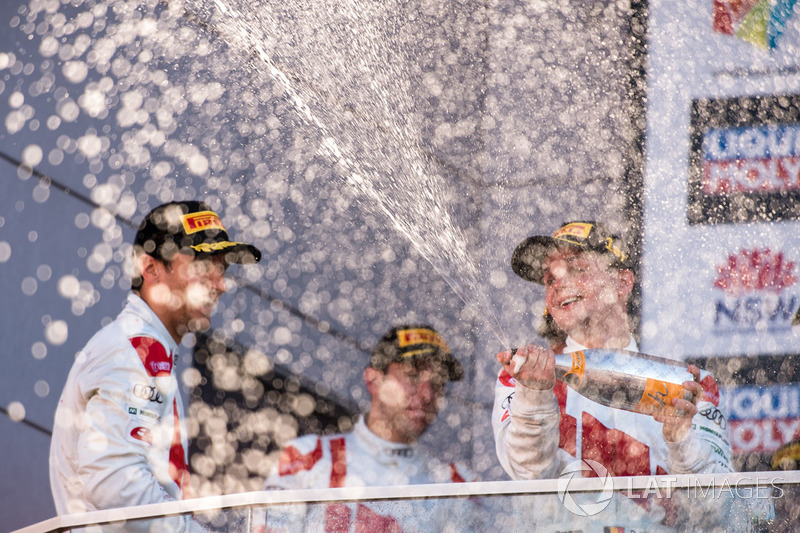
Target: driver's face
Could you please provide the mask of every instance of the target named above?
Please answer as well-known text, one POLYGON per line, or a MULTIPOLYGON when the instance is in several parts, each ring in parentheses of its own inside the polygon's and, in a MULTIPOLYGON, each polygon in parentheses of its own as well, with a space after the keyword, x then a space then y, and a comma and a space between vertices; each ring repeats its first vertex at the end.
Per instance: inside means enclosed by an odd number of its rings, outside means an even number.
POLYGON ((154 289, 154 296, 166 304, 166 316, 162 317, 166 326, 182 334, 188 331, 203 331, 209 327, 211 313, 221 294, 226 291, 224 276, 227 266, 223 256, 215 256, 200 259, 178 253, 168 264, 160 263, 162 271, 159 276, 159 282, 154 289))
POLYGON ((419 439, 436 417, 444 394, 445 379, 433 365, 417 365, 402 363, 391 363, 379 383, 372 400, 381 404, 380 412, 385 419, 384 422, 394 434, 395 442, 413 442, 419 439))
POLYGON ((614 312, 613 308, 624 305, 627 293, 621 290, 619 271, 611 267, 611 260, 607 255, 590 252, 586 252, 569 247, 563 247, 555 250, 548 255, 544 262, 545 273, 543 279, 545 287, 545 300, 547 309, 558 326, 569 334, 575 328, 587 323, 593 316, 603 313, 614 312))

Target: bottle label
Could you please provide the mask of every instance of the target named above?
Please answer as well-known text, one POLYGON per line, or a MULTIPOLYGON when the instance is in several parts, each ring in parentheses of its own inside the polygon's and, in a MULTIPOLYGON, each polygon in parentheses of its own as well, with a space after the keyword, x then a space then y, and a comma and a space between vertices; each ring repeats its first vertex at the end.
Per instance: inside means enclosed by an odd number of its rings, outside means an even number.
POLYGON ((570 370, 567 372, 562 380, 573 388, 576 388, 580 386, 582 382, 585 370, 585 355, 583 351, 572 352, 572 364, 570 370))
POLYGON ((672 401, 675 398, 683 398, 684 394, 684 387, 680 385, 648 378, 646 382, 645 389, 639 402, 634 409, 634 411, 644 414, 650 415, 656 412, 673 408, 672 401))

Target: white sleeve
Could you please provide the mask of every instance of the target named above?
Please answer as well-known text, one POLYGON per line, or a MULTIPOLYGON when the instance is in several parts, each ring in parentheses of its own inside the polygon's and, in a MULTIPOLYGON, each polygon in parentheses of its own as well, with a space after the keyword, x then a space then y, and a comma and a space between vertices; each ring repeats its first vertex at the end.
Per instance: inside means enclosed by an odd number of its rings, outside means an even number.
POLYGON ((510 478, 520 480, 556 478, 563 468, 566 452, 559 451, 559 425, 560 415, 557 400, 552 390, 533 390, 516 383, 505 371, 501 370, 495 385, 495 396, 492 417, 492 423, 498 459, 510 478))
MULTIPOLYGON (((175 500, 160 483, 154 472, 148 435, 156 436, 165 431, 156 423, 149 424, 134 418, 127 412, 128 406, 140 404, 142 400, 134 395, 134 386, 138 384, 156 388, 155 378, 119 362, 131 358, 138 362, 136 352, 117 357, 112 350, 108 355, 108 364, 94 369, 80 378, 81 392, 88 398, 76 447, 77 455, 76 459, 78 476, 86 499, 95 509, 105 509, 170 502, 175 500), (139 435, 145 435, 145 439, 131 436, 135 425, 139 435)), ((174 516, 153 521, 160 528, 176 532, 193 531, 205 531, 190 516, 174 516)), ((172 420, 172 398, 164 396, 161 403, 149 402, 146 407, 162 420, 172 420)), ((126 531, 150 531, 150 524, 142 520, 125 525, 126 531)))
POLYGON ((727 410, 724 398, 720 397, 716 382, 711 375, 703 371, 704 376, 701 381, 705 392, 704 397, 698 403, 698 412, 692 420, 692 429, 683 440, 676 442, 667 442, 669 470, 671 474, 732 473, 731 460, 732 452, 727 427, 727 410))
MULTIPOLYGON (((703 378, 701 382, 705 391, 704 397, 698 404, 698 413, 693 417, 691 430, 682 441, 666 442, 668 453, 668 465, 670 474, 700 474, 731 473, 731 445, 728 437, 726 405, 718 392, 716 382, 710 374, 702 371, 703 378)), ((675 506, 679 513, 684 514, 683 520, 688 520, 692 523, 706 526, 717 525, 737 511, 735 498, 730 492, 721 491, 716 498, 690 498, 680 490, 674 497, 675 506)))

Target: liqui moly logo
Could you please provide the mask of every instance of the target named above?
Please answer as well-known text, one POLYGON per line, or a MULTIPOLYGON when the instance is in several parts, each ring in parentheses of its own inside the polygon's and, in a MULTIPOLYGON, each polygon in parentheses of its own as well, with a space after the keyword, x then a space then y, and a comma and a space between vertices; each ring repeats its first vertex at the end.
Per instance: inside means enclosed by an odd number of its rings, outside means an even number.
POLYGON ((795 384, 768 386, 744 386, 725 389, 721 392, 726 399, 729 413, 728 422, 728 432, 734 453, 773 452, 786 443, 800 437, 800 384, 795 384))
POLYGON ((717 274, 712 286, 724 294, 715 300, 714 323, 715 333, 726 334, 736 331, 747 331, 755 329, 772 331, 789 329, 798 306, 798 297, 795 291, 787 290, 797 285, 797 276, 795 272, 795 262, 788 259, 783 252, 773 252, 770 248, 741 249, 738 253, 730 254, 725 262, 717 266, 717 274))
POLYGON ((784 124, 782 125, 763 125, 722 129, 711 129, 706 132, 703 139, 703 191, 710 195, 721 195, 733 193, 780 193, 800 189, 800 124, 784 124))

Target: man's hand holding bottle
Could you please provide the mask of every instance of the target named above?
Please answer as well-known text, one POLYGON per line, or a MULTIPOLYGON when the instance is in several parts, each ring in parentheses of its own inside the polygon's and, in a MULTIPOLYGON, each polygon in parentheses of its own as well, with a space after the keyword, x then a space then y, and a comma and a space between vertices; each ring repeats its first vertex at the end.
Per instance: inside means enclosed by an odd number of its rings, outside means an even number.
MULTIPOLYGON (((518 384, 530 389, 539 390, 552 390, 556 381, 556 358, 553 350, 530 344, 525 346, 499 352, 496 357, 506 371, 518 384)), ((655 420, 663 425, 662 432, 666 442, 676 442, 682 440, 691 430, 693 418, 698 411, 697 404, 704 394, 700 382, 700 370, 694 365, 688 365, 688 371, 695 379, 682 382, 682 387, 689 393, 681 397, 673 397, 666 408, 654 411, 652 415, 655 420)), ((590 395, 592 399, 607 406, 612 404, 590 395)), ((625 388, 632 384, 619 382, 618 387, 625 388)))

